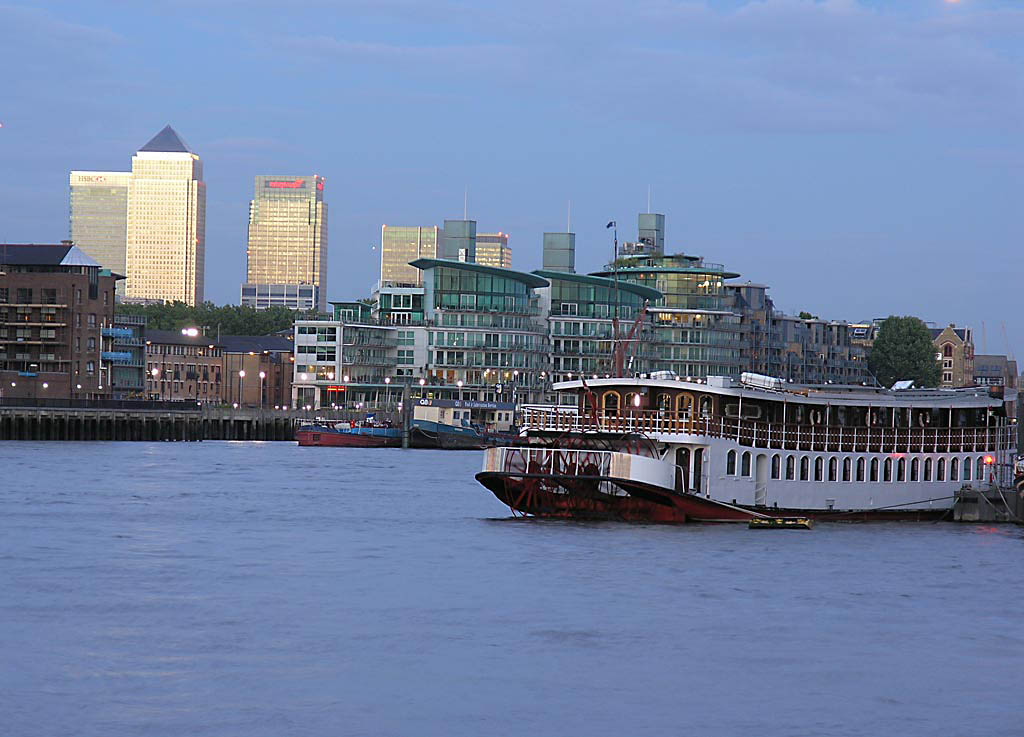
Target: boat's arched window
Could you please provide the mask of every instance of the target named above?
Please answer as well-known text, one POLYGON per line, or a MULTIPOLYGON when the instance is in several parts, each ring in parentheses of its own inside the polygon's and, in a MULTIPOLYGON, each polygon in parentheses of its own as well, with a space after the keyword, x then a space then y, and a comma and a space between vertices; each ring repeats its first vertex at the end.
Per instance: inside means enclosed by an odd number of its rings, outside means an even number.
POLYGON ((967 457, 963 459, 963 480, 968 481, 972 480, 972 463, 971 458, 967 457))
POLYGON ((851 481, 851 459, 848 457, 843 460, 843 475, 842 479, 845 483, 851 481))
POLYGON ((625 403, 624 410, 635 410, 640 408, 640 404, 642 401, 639 394, 631 392, 625 395, 625 403))
POLYGON ((861 457, 857 459, 856 481, 863 482, 865 479, 865 459, 861 457))
POLYGON ((806 456, 802 456, 800 464, 800 480, 804 481, 808 480, 809 476, 809 458, 806 456))
POLYGON ((815 460, 814 473, 814 477, 816 481, 823 481, 823 475, 824 463, 823 458, 817 457, 815 460))
POLYGON ((924 464, 923 481, 927 482, 931 481, 932 473, 932 458, 926 458, 924 464))
POLYGON ((700 405, 700 410, 701 416, 711 416, 713 409, 713 402, 711 397, 706 396, 701 398, 700 405))
POLYGON ((617 411, 620 406, 620 402, 621 398, 618 392, 614 391, 609 391, 604 393, 602 400, 603 409, 607 411, 617 411))
POLYGON ((918 458, 914 458, 911 460, 910 473, 910 481, 914 482, 919 481, 920 462, 918 458))
POLYGON ((936 481, 945 481, 945 458, 941 458, 937 460, 936 469, 936 481))
POLYGON ((729 450, 727 454, 726 475, 736 475, 736 455, 737 455, 735 450, 729 450))
POLYGON ((667 393, 662 393, 658 395, 658 406, 659 410, 667 412, 672 410, 672 396, 667 393))
POLYGON ((831 481, 837 481, 838 467, 838 462, 837 458, 831 457, 829 461, 828 480, 831 481))
POLYGON ((981 482, 985 480, 986 476, 984 466, 984 457, 979 455, 977 462, 975 480, 981 482))
POLYGON ((877 458, 872 458, 870 465, 870 481, 878 481, 879 467, 879 463, 877 458))
POLYGON ((741 475, 748 478, 751 474, 751 454, 749 451, 745 451, 742 455, 741 460, 741 475))
POLYGON ((781 460, 780 455, 776 454, 772 456, 771 465, 771 478, 778 481, 781 477, 781 460))
POLYGON ((900 457, 897 462, 897 476, 896 480, 900 482, 906 481, 906 463, 905 458, 900 457))
POLYGON ((954 458, 950 460, 950 475, 949 477, 951 481, 955 481, 959 480, 959 459, 954 458))
POLYGON ((795 480, 795 460, 794 456, 790 455, 786 457, 786 480, 795 480))
POLYGON ((892 458, 886 458, 883 465, 883 481, 888 482, 892 481, 892 458))

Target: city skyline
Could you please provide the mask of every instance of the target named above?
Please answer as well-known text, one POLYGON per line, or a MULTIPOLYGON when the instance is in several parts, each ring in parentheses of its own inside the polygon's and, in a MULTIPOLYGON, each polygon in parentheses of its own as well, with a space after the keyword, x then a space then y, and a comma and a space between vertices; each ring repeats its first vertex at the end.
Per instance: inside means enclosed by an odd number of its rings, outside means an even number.
POLYGON ((0 132, 0 151, 14 176, 0 185, 5 214, 4 241, 56 242, 66 233, 67 175, 71 169, 115 170, 143 136, 170 121, 203 154, 209 189, 207 299, 234 303, 244 274, 245 213, 251 178, 258 171, 318 171, 333 181, 331 300, 365 296, 376 277, 381 223, 433 223, 462 215, 468 187, 468 217, 511 233, 519 270, 541 267, 541 233, 562 231, 570 199, 580 273, 600 269, 612 252, 606 221, 628 222, 646 208, 669 215, 665 252, 683 251, 733 265, 747 279, 770 284, 782 309, 850 320, 904 312, 937 323, 988 324, 988 352, 1005 351, 999 323, 1006 321, 1011 351, 1024 340, 1024 328, 1013 321, 1022 232, 1013 201, 1021 188, 1021 62, 1004 41, 1024 24, 1021 11, 1010 2, 907 2, 896 8, 869 2, 680 3, 673 9, 652 4, 605 4, 616 24, 531 3, 461 16, 445 3, 402 13, 394 3, 344 14, 323 7, 298 9, 293 23, 281 24, 273 5, 258 3, 238 30, 229 4, 210 6, 201 28, 157 5, 129 18, 104 2, 85 9, 60 1, 0 9, 9 55, 75 60, 61 76, 33 68, 9 84, 0 132), (194 52, 176 70, 145 55, 164 26, 196 33, 194 52), (269 50, 284 62, 273 71, 278 99, 256 103, 250 64, 269 50), (77 105, 75 120, 43 115, 41 91, 66 97, 77 105), (108 83, 137 91, 132 105, 110 101, 101 89, 108 83), (499 41, 469 42, 494 22, 509 30, 499 41), (558 30, 558 42, 525 30, 526 18, 558 30), (297 110, 318 122, 312 133, 294 135, 297 110), (468 122, 493 109, 503 110, 486 129, 468 122), (203 70, 204 84, 180 86, 177 79, 203 70), (446 113, 411 116, 400 111, 437 106, 446 113), (616 62, 586 62, 602 46, 616 62), (386 97, 356 84, 365 75, 386 97), (374 115, 351 115, 353 106, 378 109, 374 115), (298 24, 318 27, 318 36, 304 37, 298 24), (307 56, 323 59, 310 76, 307 56))

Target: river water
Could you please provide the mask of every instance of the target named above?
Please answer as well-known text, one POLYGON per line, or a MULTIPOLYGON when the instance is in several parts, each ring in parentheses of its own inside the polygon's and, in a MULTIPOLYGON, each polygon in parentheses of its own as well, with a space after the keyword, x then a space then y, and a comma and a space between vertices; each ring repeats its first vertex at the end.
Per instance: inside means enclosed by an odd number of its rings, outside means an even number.
POLYGON ((1020 623, 1024 592, 1024 534, 1020 528, 937 524, 827 524, 808 532, 747 530, 744 526, 654 526, 517 520, 472 478, 483 457, 475 452, 299 448, 291 443, 0 443, 0 735, 206 736, 363 735, 1024 735, 1024 637, 1020 623))

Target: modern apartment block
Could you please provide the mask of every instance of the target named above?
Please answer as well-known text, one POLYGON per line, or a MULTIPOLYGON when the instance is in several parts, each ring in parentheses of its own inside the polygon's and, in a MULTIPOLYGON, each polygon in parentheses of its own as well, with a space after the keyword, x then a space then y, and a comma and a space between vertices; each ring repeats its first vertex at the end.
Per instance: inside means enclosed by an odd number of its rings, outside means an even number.
POLYGON ((483 265, 508 269, 512 269, 512 253, 509 244, 509 234, 500 232, 494 233, 478 233, 476 237, 476 255, 475 262, 483 265))
POLYGON ((328 243, 327 239, 328 209, 324 197, 325 179, 317 175, 305 176, 256 176, 254 183, 254 193, 249 209, 246 283, 241 286, 241 305, 262 309, 277 305, 297 310, 317 309, 326 312, 328 243))
POLYGON ((125 297, 130 300, 182 301, 190 305, 201 303, 204 298, 205 241, 205 216, 206 194, 200 157, 190 149, 170 126, 166 126, 133 156, 127 203, 125 276, 125 297))
POLYGON ((422 277, 421 271, 409 264, 419 258, 435 258, 438 253, 438 248, 441 232, 437 226, 396 226, 382 225, 381 250, 380 285, 420 286, 422 277))
POLYGON ((294 362, 291 380, 292 405, 299 407, 372 407, 378 400, 383 402, 385 393, 392 391, 390 384, 395 365, 396 329, 392 327, 335 320, 301 320, 294 323, 294 362))
POLYGON ((111 396, 111 362, 115 357, 104 329, 113 325, 115 283, 120 277, 103 268, 83 251, 69 243, 58 245, 0 244, 0 397, 75 399, 107 398, 111 396))
POLYGON ((776 311, 764 284, 730 282, 739 275, 696 255, 659 255, 664 233, 664 216, 642 214, 640 247, 594 275, 574 274, 574 234, 545 233, 545 269, 530 273, 453 259, 419 258, 408 265, 419 273, 399 284, 382 279, 376 286, 370 315, 364 303, 337 303, 332 323, 303 322, 303 341, 320 353, 324 342, 338 344, 337 329, 393 330, 390 346, 391 365, 379 364, 369 383, 358 383, 355 369, 344 370, 336 354, 324 349, 324 366, 296 360, 295 385, 306 385, 300 401, 309 405, 381 406, 406 381, 423 382, 422 397, 443 400, 466 399, 490 402, 552 402, 552 383, 581 376, 604 376, 616 371, 617 347, 625 375, 667 371, 682 377, 737 376, 748 370, 802 383, 860 383, 868 380, 864 348, 855 343, 848 323, 788 316, 776 311))
MULTIPOLYGON (((129 184, 131 175, 127 172, 71 171, 69 179, 69 236, 72 242, 104 268, 123 276, 126 270, 127 209, 129 184)), ((116 291, 119 296, 124 293, 124 280, 117 283, 116 291)))
POLYGON ((662 294, 662 298, 651 305, 656 333, 657 355, 653 369, 672 371, 681 376, 700 377, 711 375, 738 376, 746 367, 741 351, 742 315, 731 308, 731 298, 724 281, 740 275, 725 270, 723 265, 704 261, 702 257, 679 254, 667 256, 634 256, 620 258, 616 267, 609 265, 598 276, 634 283, 654 289, 662 294))

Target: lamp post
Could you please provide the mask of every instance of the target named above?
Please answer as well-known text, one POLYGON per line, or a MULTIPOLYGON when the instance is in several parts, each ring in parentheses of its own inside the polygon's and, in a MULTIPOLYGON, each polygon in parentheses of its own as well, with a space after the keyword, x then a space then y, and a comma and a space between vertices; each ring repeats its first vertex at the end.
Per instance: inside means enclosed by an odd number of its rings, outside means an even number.
POLYGON ((262 370, 258 373, 260 380, 260 409, 262 413, 264 402, 264 381, 266 377, 266 372, 262 370))
POLYGON ((244 370, 239 370, 238 375, 240 380, 239 383, 239 399, 238 401, 239 405, 244 407, 244 397, 243 393, 244 385, 244 378, 246 374, 244 370))
POLYGON ((458 388, 458 398, 460 402, 463 400, 462 390, 464 383, 462 379, 458 379, 456 383, 458 388))
POLYGON ((418 383, 420 387, 420 398, 423 398, 424 390, 424 389, 426 382, 424 378, 420 378, 418 382, 418 383))
MULTIPOLYGON (((150 372, 157 390, 159 391, 160 387, 159 388, 158 378, 160 369, 156 367, 153 367, 150 372)), ((162 392, 161 397, 162 399, 162 392)))
POLYGON ((390 400, 389 386, 391 382, 391 377, 385 377, 384 382, 386 386, 385 395, 385 407, 389 406, 390 400))

